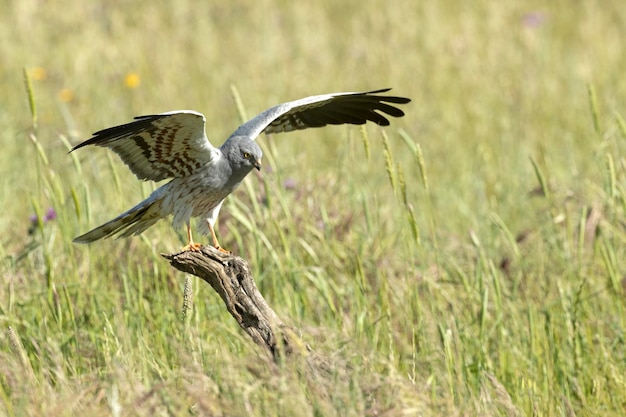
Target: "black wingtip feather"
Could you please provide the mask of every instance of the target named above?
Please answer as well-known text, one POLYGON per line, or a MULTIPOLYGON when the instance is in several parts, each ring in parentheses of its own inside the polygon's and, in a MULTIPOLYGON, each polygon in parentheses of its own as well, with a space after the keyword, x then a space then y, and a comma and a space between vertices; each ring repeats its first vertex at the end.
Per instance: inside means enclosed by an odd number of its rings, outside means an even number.
POLYGON ((80 148, 90 145, 102 146, 108 142, 124 136, 130 132, 138 132, 145 128, 149 127, 153 121, 163 117, 163 115, 146 115, 142 116, 138 116, 134 118, 136 121, 100 130, 92 134, 92 137, 73 147, 69 152, 70 153, 80 148))

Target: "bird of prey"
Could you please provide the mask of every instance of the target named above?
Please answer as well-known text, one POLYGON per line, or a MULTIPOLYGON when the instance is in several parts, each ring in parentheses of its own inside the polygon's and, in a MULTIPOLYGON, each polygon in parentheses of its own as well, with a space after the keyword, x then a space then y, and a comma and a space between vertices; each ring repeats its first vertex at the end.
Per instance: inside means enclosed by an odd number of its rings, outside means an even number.
POLYGON ((390 88, 365 92, 335 93, 308 97, 271 107, 237 128, 220 147, 212 146, 205 133, 205 116, 194 111, 185 110, 135 117, 135 121, 96 132, 93 137, 75 146, 70 152, 88 145, 104 147, 113 150, 140 180, 160 181, 171 178, 169 182, 155 190, 148 198, 110 221, 74 239, 74 243, 88 243, 115 235, 125 237, 140 234, 159 220, 172 214, 174 227, 178 229, 185 223, 188 243, 182 250, 199 250, 201 245, 193 241, 190 220, 196 217, 204 219, 199 226, 202 234, 211 234, 215 248, 222 250, 214 231, 214 226, 224 199, 237 188, 240 183, 251 170, 261 168, 262 152, 255 140, 258 135, 285 132, 329 125, 352 124, 361 125, 371 121, 381 126, 389 126, 389 121, 385 116, 402 117, 404 112, 392 104, 407 104, 411 100, 403 97, 380 95, 390 88))

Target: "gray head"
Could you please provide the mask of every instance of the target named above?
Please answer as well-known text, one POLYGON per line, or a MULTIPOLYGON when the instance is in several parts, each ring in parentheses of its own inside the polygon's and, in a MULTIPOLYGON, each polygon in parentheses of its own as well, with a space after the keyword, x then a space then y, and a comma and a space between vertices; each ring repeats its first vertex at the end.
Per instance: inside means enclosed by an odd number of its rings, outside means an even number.
POLYGON ((262 151, 256 142, 244 136, 235 136, 228 139, 220 148, 222 152, 226 157, 233 171, 245 175, 250 172, 252 168, 261 169, 262 151))

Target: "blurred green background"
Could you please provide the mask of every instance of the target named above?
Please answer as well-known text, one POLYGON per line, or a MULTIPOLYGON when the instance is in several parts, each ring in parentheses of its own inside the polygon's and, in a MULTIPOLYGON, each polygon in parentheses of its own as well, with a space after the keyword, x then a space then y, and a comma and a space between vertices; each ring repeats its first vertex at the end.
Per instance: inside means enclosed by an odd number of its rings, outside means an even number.
POLYGON ((624 329, 625 180, 626 10, 618 1, 489 2, 347 1, 292 2, 262 0, 254 2, 0 0, 0 251, 2 255, 0 301, 0 412, 9 415, 511 415, 623 415, 626 402, 624 329), (206 114, 208 139, 218 146, 244 119, 280 102, 328 92, 385 88, 413 100, 389 128, 342 126, 259 138, 266 155, 263 174, 251 177, 225 204, 219 222, 220 242, 250 262, 262 292, 284 321, 302 330, 303 339, 328 361, 323 372, 303 359, 275 365, 238 329, 208 285, 171 269, 158 253, 176 251, 185 239, 164 220, 135 239, 74 246, 72 238, 126 210, 149 194, 155 186, 137 181, 116 156, 97 148, 66 152, 96 130, 129 121, 133 116, 189 108, 206 114), (194 288, 194 308, 186 320, 180 319, 185 278, 194 288))

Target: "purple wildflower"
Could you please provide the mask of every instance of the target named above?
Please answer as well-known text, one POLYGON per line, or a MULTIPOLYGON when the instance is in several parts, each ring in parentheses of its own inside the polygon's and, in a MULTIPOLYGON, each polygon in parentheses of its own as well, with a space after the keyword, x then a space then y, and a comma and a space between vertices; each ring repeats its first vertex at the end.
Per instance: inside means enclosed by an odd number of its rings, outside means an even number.
MULTIPOLYGON (((39 225, 39 217, 35 214, 31 214, 29 218, 30 225, 28 230, 28 234, 31 235, 33 234, 39 225)), ((44 224, 57 218, 57 213, 53 207, 49 207, 43 217, 42 222, 44 224)))
POLYGON ((292 190, 296 188, 296 182, 293 178, 289 178, 285 180, 283 185, 286 190, 292 190))
POLYGON ((46 222, 55 220, 57 218, 57 214, 54 208, 53 207, 49 207, 46 212, 46 213, 44 217, 44 223, 46 222))
POLYGON ((538 27, 544 24, 546 17, 544 13, 540 12, 531 12, 524 14, 522 18, 522 22, 523 26, 527 27, 534 28, 538 27))

